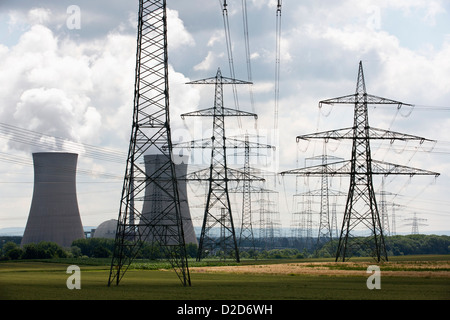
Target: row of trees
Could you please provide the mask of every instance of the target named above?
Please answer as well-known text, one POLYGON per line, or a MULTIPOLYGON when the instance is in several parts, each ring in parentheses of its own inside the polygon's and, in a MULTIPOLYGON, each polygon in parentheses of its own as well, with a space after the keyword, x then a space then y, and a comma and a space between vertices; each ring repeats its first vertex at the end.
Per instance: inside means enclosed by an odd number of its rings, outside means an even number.
MULTIPOLYGON (((401 236, 401 235, 385 237, 386 249, 388 256, 417 255, 426 254, 450 254, 450 236, 428 235, 418 234, 416 235, 409 235, 401 236)), ((323 245, 322 247, 315 250, 315 254, 320 257, 327 257, 335 254, 337 246, 337 241, 330 241, 323 245)), ((364 255, 364 251, 354 253, 357 257, 359 254, 364 255)))
MULTIPOLYGON (((62 258, 78 258, 82 257, 97 258, 108 258, 112 257, 114 246, 114 240, 97 238, 87 239, 82 239, 74 241, 71 248, 63 248, 55 243, 49 242, 42 242, 35 244, 29 244, 21 247, 18 240, 8 241, 3 238, 0 242, 0 260, 37 259, 62 258)), ((408 235, 406 236, 392 236, 386 238, 386 245, 389 256, 423 254, 450 254, 450 236, 426 235, 408 235)), ((299 248, 286 248, 259 250, 243 250, 240 254, 241 258, 272 259, 297 259, 311 257, 334 257, 336 244, 334 241, 327 243, 320 248, 310 250, 299 248)), ((135 258, 148 259, 160 259, 164 257, 164 252, 160 247, 143 242, 139 255, 135 258)), ((197 245, 189 244, 186 248, 188 257, 195 258, 197 254, 197 245)), ((218 257, 220 257, 220 252, 217 253, 218 257)))
POLYGON ((42 242, 35 244, 28 244, 22 247, 20 247, 16 242, 9 241, 4 244, 1 249, 0 256, 0 260, 7 260, 30 259, 41 259, 60 258, 64 258, 73 257, 71 250, 66 250, 61 247, 57 244, 52 242, 42 242))
MULTIPOLYGON (((63 248, 57 244, 52 242, 43 242, 28 244, 21 247, 17 241, 10 241, 4 242, 0 248, 0 260, 36 259, 65 258, 111 258, 114 250, 114 240, 110 239, 95 238, 83 239, 75 240, 70 248, 63 248)), ((164 252, 159 246, 146 243, 142 243, 137 259, 160 259, 164 257, 164 252)), ((197 246, 190 244, 186 246, 188 256, 195 257, 197 252, 197 246)))

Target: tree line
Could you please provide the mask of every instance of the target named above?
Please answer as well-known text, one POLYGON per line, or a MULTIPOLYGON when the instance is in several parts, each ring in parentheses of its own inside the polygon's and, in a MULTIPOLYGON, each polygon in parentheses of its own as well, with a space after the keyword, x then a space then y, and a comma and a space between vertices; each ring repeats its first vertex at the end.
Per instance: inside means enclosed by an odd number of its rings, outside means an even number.
MULTIPOLYGON (((73 242, 71 248, 64 248, 53 242, 43 242, 24 245, 20 247, 20 241, 21 237, 0 237, 0 260, 42 259, 61 258, 111 258, 114 250, 114 240, 98 238, 80 239, 73 242)), ((431 254, 450 254, 450 236, 440 235, 409 235, 401 236, 394 236, 386 237, 386 248, 389 256, 431 254)), ((286 247, 276 248, 255 249, 241 250, 240 254, 241 258, 270 259, 297 259, 313 257, 333 257, 335 253, 336 241, 329 241, 320 247, 307 249, 300 246, 297 242, 288 241, 283 241, 286 247), (288 247, 290 242, 292 247, 288 247)), ((163 259, 165 254, 161 247, 147 243, 141 243, 141 249, 137 257, 139 259, 163 259)), ((193 258, 197 257, 197 245, 189 243, 186 247, 188 257, 193 258)), ((215 257, 220 258, 220 250, 215 257)))

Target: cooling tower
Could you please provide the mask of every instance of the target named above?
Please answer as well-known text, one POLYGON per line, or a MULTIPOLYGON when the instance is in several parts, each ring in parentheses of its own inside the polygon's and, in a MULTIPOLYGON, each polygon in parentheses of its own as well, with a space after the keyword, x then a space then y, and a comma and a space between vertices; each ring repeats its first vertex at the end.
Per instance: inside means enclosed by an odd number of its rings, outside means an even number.
POLYGON ((27 223, 22 240, 22 245, 44 241, 54 242, 64 247, 70 247, 73 241, 77 239, 84 238, 84 233, 80 216, 79 211, 76 192, 76 168, 78 155, 71 153, 50 153, 33 153, 34 171, 34 185, 32 201, 27 223))
MULTIPOLYGON (((161 208, 167 207, 164 201, 171 201, 162 193, 160 188, 155 187, 153 182, 146 187, 145 194, 145 199, 142 210, 142 214, 147 221, 152 221, 152 218, 160 214, 161 208)), ((183 227, 185 242, 187 244, 192 243, 197 244, 197 241, 190 213, 188 202, 187 193, 186 180, 178 179, 178 187, 180 203, 181 215, 183 222, 183 227)), ((164 156, 156 154, 144 156, 146 174, 150 176, 160 168, 166 162, 166 158, 164 156)), ((178 178, 187 174, 187 165, 188 157, 183 157, 181 164, 175 164, 176 177, 178 178)), ((164 225, 164 220, 158 222, 164 225)), ((146 239, 150 241, 152 239, 146 239)))

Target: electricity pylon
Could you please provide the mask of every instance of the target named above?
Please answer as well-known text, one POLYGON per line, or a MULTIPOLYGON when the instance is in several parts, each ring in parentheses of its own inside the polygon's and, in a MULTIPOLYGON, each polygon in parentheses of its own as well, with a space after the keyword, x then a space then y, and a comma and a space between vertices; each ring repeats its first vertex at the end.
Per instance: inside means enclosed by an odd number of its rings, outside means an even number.
MULTIPOLYGON (((229 146, 235 148, 240 147, 244 147, 244 153, 235 153, 235 156, 240 155, 244 155, 244 164, 241 170, 243 174, 242 184, 238 184, 234 187, 229 189, 230 193, 242 194, 241 220, 241 224, 238 242, 238 246, 241 251, 244 246, 251 246, 252 250, 256 250, 253 228, 253 216, 254 210, 252 207, 252 194, 259 193, 264 188, 253 185, 255 175, 252 174, 254 168, 250 164, 250 158, 252 154, 251 149, 254 148, 271 148, 271 146, 257 143, 250 142, 250 135, 246 132, 243 140, 238 146, 236 144, 229 146)), ((258 181, 263 181, 261 177, 258 181)), ((258 152, 254 155, 259 156, 258 152)), ((233 139, 235 141, 239 141, 234 139, 233 139)))
POLYGON ((401 102, 367 94, 362 64, 360 61, 355 94, 325 100, 320 102, 319 107, 323 104, 349 104, 354 105, 354 127, 300 136, 297 137, 297 141, 301 139, 307 140, 312 139, 333 139, 337 140, 350 139, 353 143, 352 147, 351 160, 341 161, 323 165, 286 171, 280 174, 311 175, 321 175, 325 172, 330 175, 350 175, 350 183, 335 261, 344 260, 353 255, 359 250, 374 257, 377 261, 388 260, 383 232, 372 180, 373 175, 431 175, 438 176, 439 173, 394 164, 381 161, 373 160, 371 156, 370 141, 374 139, 397 140, 413 140, 421 142, 432 141, 421 137, 380 129, 370 127, 368 119, 368 104, 380 104, 395 105, 399 108, 403 105, 408 105, 401 102), (357 227, 362 224, 365 230, 370 232, 370 237, 360 237, 357 227))
MULTIPOLYGON (((228 179, 229 182, 242 183, 242 186, 237 186, 232 188, 228 188, 228 193, 240 193, 243 195, 242 202, 242 220, 240 234, 238 240, 239 249, 243 243, 250 241, 255 249, 254 236, 252 226, 252 217, 251 194, 260 192, 265 189, 254 186, 253 182, 264 182, 265 179, 252 173, 252 168, 250 165, 250 159, 251 149, 270 149, 275 147, 264 144, 253 142, 249 140, 249 135, 247 132, 242 140, 231 138, 226 138, 226 149, 231 148, 235 150, 240 149, 244 149, 244 166, 242 170, 234 169, 228 167, 229 174, 228 179)), ((173 144, 173 148, 199 149, 212 148, 212 139, 203 139, 182 143, 173 144)), ((203 169, 198 171, 190 173, 182 177, 177 178, 190 181, 210 181, 210 174, 209 169, 203 169)))
MULTIPOLYGON (((223 85, 252 84, 249 82, 223 77, 219 68, 215 77, 190 82, 187 84, 194 84, 215 85, 214 107, 183 114, 182 118, 194 116, 213 117, 213 127, 211 139, 207 139, 174 145, 174 147, 205 148, 209 147, 211 151, 210 167, 186 175, 183 179, 202 181, 208 181, 209 185, 198 249, 197 260, 201 260, 207 253, 217 250, 223 250, 224 256, 233 256, 236 261, 240 261, 229 195, 229 181, 242 181, 246 179, 251 179, 263 181, 264 179, 250 176, 243 172, 229 167, 227 163, 227 147, 245 147, 248 142, 227 138, 225 131, 225 118, 230 116, 237 117, 247 116, 257 118, 256 114, 233 109, 225 108, 223 98, 223 85), (220 227, 221 231, 219 237, 214 237, 211 231, 215 227, 220 227)), ((254 145, 259 147, 259 143, 254 145)))
POLYGON ((118 285, 133 260, 139 252, 143 244, 151 239, 153 245, 158 245, 166 256, 184 286, 190 285, 190 279, 185 246, 177 183, 172 153, 169 107, 167 31, 166 0, 150 1, 140 0, 139 5, 137 48, 133 117, 132 128, 121 200, 113 254, 108 285, 114 282, 118 285), (140 200, 150 201, 145 195, 145 189, 151 187, 162 198, 158 201, 159 213, 149 218, 142 213, 142 206, 137 206, 135 202, 140 200), (146 172, 145 167, 144 155, 149 152, 161 155, 161 166, 152 173, 146 172))
POLYGON ((424 221, 428 221, 426 219, 422 219, 417 217, 417 213, 415 211, 413 217, 414 218, 406 219, 403 220, 407 221, 413 221, 409 224, 405 224, 407 225, 411 225, 412 227, 411 235, 412 234, 419 234, 419 225, 425 226, 427 225, 420 222, 424 221))
MULTIPOLYGON (((319 160, 321 161, 323 171, 321 175, 321 187, 319 191, 320 199, 320 211, 318 233, 317 242, 316 246, 317 248, 326 241, 332 240, 332 231, 330 215, 329 201, 329 197, 330 193, 336 193, 329 190, 329 176, 325 169, 327 164, 339 160, 344 160, 337 157, 327 155, 326 145, 324 142, 323 147, 323 151, 322 155, 317 156, 305 159, 310 161, 319 160)), ((314 195, 314 192, 308 192, 310 193, 305 193, 305 195, 314 195)))

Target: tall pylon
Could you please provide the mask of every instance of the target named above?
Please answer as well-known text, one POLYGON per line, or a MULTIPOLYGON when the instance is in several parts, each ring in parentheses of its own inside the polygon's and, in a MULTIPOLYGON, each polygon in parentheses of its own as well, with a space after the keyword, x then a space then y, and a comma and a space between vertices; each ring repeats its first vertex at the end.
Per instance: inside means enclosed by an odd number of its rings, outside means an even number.
MULTIPOLYGON (((228 167, 228 182, 236 185, 228 189, 228 193, 237 193, 242 194, 243 198, 242 209, 242 218, 241 231, 239 236, 238 245, 239 249, 245 243, 249 241, 253 243, 253 248, 256 249, 253 236, 251 194, 256 193, 265 192, 263 188, 254 185, 255 182, 265 182, 265 178, 254 175, 253 169, 250 165, 250 157, 251 149, 275 149, 273 146, 250 141, 248 132, 246 133, 243 140, 227 137, 225 147, 232 150, 244 149, 244 165, 243 169, 235 169, 228 167)), ((204 139, 200 140, 196 140, 185 143, 178 143, 173 145, 173 148, 198 149, 212 148, 213 144, 213 139, 204 139)), ((209 182, 211 178, 209 168, 206 170, 204 169, 190 173, 178 178, 181 180, 209 182)), ((227 243, 218 239, 218 243, 227 243)), ((225 234, 222 231, 221 236, 225 234)))
POLYGON ((139 252, 143 243, 149 239, 161 248, 184 286, 191 285, 185 246, 175 166, 172 157, 172 149, 169 108, 167 29, 166 0, 155 1, 139 0, 139 6, 134 104, 132 128, 123 186, 113 255, 108 286, 115 282, 117 286, 133 260, 139 252), (159 214, 152 215, 150 220, 142 211, 142 206, 136 204, 140 201, 150 201, 143 193, 150 187, 165 200, 159 202, 159 214), (152 173, 146 172, 144 156, 149 153, 161 155, 159 168, 152 173))
POLYGON ((320 184, 321 188, 317 191, 313 190, 303 194, 309 196, 320 195, 320 204, 319 219, 318 234, 316 246, 317 248, 325 242, 333 239, 332 235, 332 231, 330 214, 329 195, 337 195, 341 193, 338 191, 330 190, 329 181, 329 175, 326 169, 326 164, 338 161, 344 159, 333 156, 327 155, 327 145, 325 142, 323 145, 323 151, 321 155, 316 156, 305 159, 305 164, 307 160, 309 161, 320 161, 322 165, 322 173, 320 177, 321 181, 320 184))
MULTIPOLYGON (((275 149, 275 147, 268 145, 250 141, 250 134, 246 132, 243 141, 234 139, 228 142, 233 149, 244 147, 244 152, 234 154, 236 155, 244 155, 244 164, 241 170, 243 173, 243 179, 230 192, 242 194, 242 207, 240 235, 238 240, 240 251, 245 250, 245 248, 256 250, 255 234, 254 229, 254 217, 255 209, 253 205, 254 195, 261 195, 272 191, 264 189, 264 185, 255 185, 255 182, 264 182, 265 179, 255 175, 264 173, 259 169, 251 166, 250 161, 251 155, 260 156, 260 152, 252 152, 251 149, 275 149), (236 141, 242 141, 238 145, 236 141)), ((255 136, 259 141, 260 135, 254 135, 255 136)))
POLYGON ((404 220, 407 221, 413 221, 409 224, 405 224, 407 225, 411 225, 412 227, 411 235, 412 234, 419 234, 419 225, 426 226, 426 224, 420 222, 424 222, 427 221, 426 219, 418 218, 416 212, 414 212, 413 218, 407 219, 404 220))
POLYGON ((242 180, 246 177, 244 172, 230 168, 227 163, 227 147, 234 142, 239 143, 239 140, 231 139, 226 138, 225 118, 231 116, 236 117, 240 117, 244 116, 257 118, 256 114, 224 107, 223 90, 223 85, 252 84, 249 82, 223 77, 219 67, 215 77, 190 82, 187 84, 215 85, 214 107, 210 108, 183 114, 181 116, 182 118, 194 116, 205 116, 213 118, 213 127, 211 139, 199 141, 193 141, 187 144, 179 144, 175 147, 186 146, 194 147, 199 146, 203 148, 207 146, 211 148, 211 154, 210 165, 208 169, 188 174, 185 178, 189 180, 206 180, 209 184, 198 251, 197 260, 201 260, 205 256, 207 252, 214 252, 222 249, 224 258, 228 256, 233 257, 238 263, 240 260, 229 194, 229 181, 235 181, 242 180), (219 236, 214 236, 212 229, 220 227, 221 232, 219 236))
POLYGON ((373 257, 378 261, 388 260, 383 232, 372 180, 373 175, 430 175, 439 176, 439 173, 394 164, 381 161, 373 160, 371 155, 370 140, 374 139, 389 140, 414 140, 422 143, 429 140, 421 137, 380 129, 369 127, 368 104, 380 104, 395 105, 399 108, 403 105, 409 105, 398 101, 367 94, 362 63, 360 60, 359 66, 356 90, 355 94, 330 99, 319 102, 319 108, 324 104, 349 104, 354 106, 354 127, 323 132, 307 135, 298 136, 297 140, 321 139, 330 140, 351 139, 352 143, 351 160, 342 161, 313 167, 284 171, 280 174, 313 175, 322 175, 326 173, 332 175, 350 175, 350 183, 336 256, 336 261, 340 260, 344 261, 358 251, 373 257), (370 236, 363 236, 359 233, 363 230, 369 231, 370 236), (362 225, 363 229, 357 229, 362 225))

